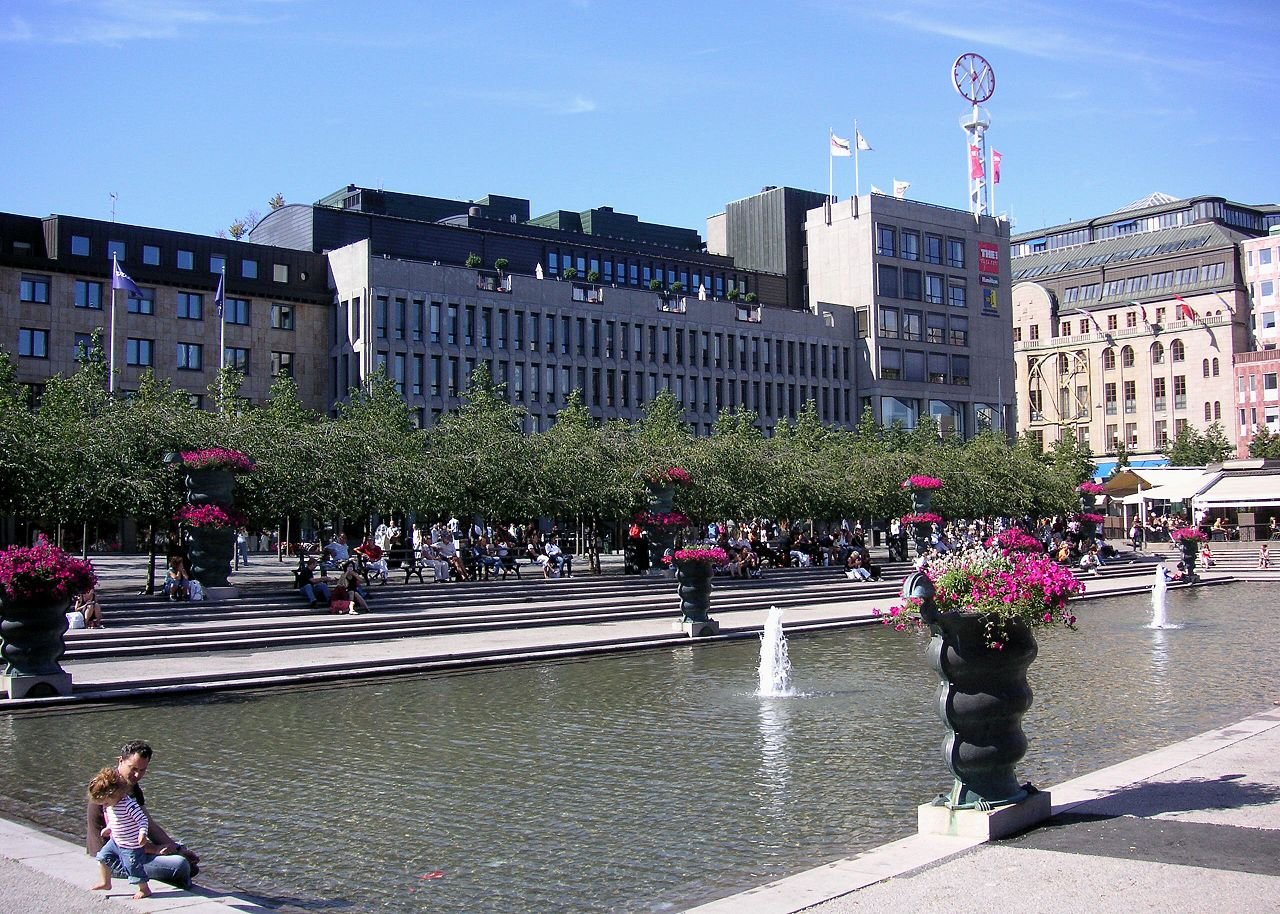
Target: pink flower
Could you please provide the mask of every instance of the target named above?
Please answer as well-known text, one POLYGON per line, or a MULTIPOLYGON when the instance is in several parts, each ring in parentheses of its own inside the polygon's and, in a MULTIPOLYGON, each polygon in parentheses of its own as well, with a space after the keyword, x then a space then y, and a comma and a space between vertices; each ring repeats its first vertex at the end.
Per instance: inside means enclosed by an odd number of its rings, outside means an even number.
POLYGON ((942 523, 943 519, 940 515, 930 512, 922 512, 918 513, 912 513, 902 516, 901 523, 906 524, 918 523, 927 524, 938 524, 942 523))
POLYGON ((181 452, 182 463, 189 469, 225 468, 238 472, 252 472, 257 468, 251 458, 241 452, 221 447, 216 447, 198 450, 181 452))
POLYGON ((192 527, 212 527, 216 528, 235 527, 244 525, 246 519, 239 512, 226 510, 215 504, 193 505, 188 504, 181 507, 174 518, 180 523, 192 527))
POLYGON ((940 489, 943 485, 942 480, 936 477, 919 474, 911 474, 901 485, 902 488, 908 490, 919 490, 923 491, 940 489))
POLYGON ((714 565, 723 565, 729 561, 726 551, 718 547, 695 547, 676 550, 672 557, 676 562, 687 561, 698 561, 709 562, 714 565))
POLYGON ((41 535, 32 547, 13 546, 0 553, 0 592, 6 601, 21 603, 46 603, 68 599, 95 586, 97 578, 91 563, 68 555, 41 535))

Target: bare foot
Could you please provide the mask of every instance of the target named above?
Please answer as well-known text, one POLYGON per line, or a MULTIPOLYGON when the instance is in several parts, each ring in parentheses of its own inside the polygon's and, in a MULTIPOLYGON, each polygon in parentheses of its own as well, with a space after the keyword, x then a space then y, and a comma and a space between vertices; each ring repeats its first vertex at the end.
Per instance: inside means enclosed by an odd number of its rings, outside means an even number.
POLYGON ((112 881, 104 881, 94 885, 91 888, 91 890, 110 890, 112 887, 112 881))
POLYGON ((132 897, 136 900, 150 897, 152 894, 148 886, 144 884, 140 884, 138 889, 132 897))

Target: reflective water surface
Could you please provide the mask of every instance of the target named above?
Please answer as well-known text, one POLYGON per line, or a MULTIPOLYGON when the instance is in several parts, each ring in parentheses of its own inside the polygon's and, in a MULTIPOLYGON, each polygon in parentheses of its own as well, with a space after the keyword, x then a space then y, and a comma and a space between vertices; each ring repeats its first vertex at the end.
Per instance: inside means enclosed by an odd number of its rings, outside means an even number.
MULTIPOLYGON (((14 807, 75 834, 83 827, 83 785, 126 738, 148 738, 158 751, 145 784, 155 817, 202 852, 210 881, 318 911, 670 912, 910 834, 917 805, 949 787, 923 643, 879 627, 789 639, 795 696, 757 698, 758 641, 326 688, 0 717, 0 790, 14 807)), ((1043 787, 1271 707, 1280 661, 1268 642, 1275 600, 1262 584, 1170 592, 1167 615, 1180 629, 1148 630, 1152 602, 1147 595, 1078 604, 1081 632, 1046 632, 1031 676, 1037 702, 1024 722, 1032 745, 1018 773, 1043 787)))

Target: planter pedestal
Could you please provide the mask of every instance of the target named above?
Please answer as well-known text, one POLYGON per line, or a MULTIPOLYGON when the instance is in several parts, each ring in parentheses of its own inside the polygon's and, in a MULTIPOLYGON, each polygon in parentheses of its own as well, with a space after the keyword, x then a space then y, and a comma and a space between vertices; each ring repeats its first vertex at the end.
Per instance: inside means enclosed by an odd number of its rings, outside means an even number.
POLYGON ((217 602, 231 600, 236 598, 240 595, 238 588, 234 586, 217 586, 205 588, 205 598, 206 602, 217 602))
POLYGON ((718 635, 720 630, 718 622, 709 618, 701 621, 685 621, 674 623, 673 629, 683 631, 691 638, 718 635))
POLYGON ((986 810, 948 808, 949 797, 944 795, 933 802, 918 807, 918 833, 922 835, 938 835, 973 838, 985 841, 994 840, 1021 832, 1052 816, 1051 794, 1029 788, 1028 796, 1019 802, 986 810))
POLYGON ((10 699, 38 698, 58 696, 68 696, 72 694, 72 677, 68 672, 47 674, 0 674, 0 688, 7 693, 10 699))

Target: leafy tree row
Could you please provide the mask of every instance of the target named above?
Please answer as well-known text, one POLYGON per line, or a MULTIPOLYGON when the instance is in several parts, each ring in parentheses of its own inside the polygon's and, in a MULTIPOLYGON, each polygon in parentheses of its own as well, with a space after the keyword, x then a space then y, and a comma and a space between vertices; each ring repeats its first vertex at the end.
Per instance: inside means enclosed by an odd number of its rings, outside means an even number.
POLYGON ((1089 455, 1064 442, 1042 455, 1028 439, 1012 444, 989 430, 967 441, 943 437, 928 417, 912 430, 878 427, 868 418, 853 432, 822 426, 812 404, 765 436, 754 412, 738 409, 722 413, 710 437, 695 437, 670 392, 660 394, 637 421, 594 420, 575 391, 547 431, 524 434, 524 410, 509 403, 481 364, 459 406, 426 432, 415 428, 408 408, 385 373, 376 374, 328 419, 304 407, 291 377, 277 377, 265 404, 248 407, 238 395, 241 377, 225 370, 209 389, 212 411, 194 408, 187 393, 148 373, 128 399, 109 396, 101 347, 94 347, 73 376, 51 378, 35 411, 30 411, 8 355, 0 351, 0 408, 5 447, 0 448, 0 498, 7 513, 48 528, 135 517, 141 528, 167 531, 181 495, 176 469, 162 461, 165 452, 216 445, 240 449, 256 459, 258 472, 240 477, 237 500, 256 528, 273 529, 287 517, 337 521, 392 515, 482 517, 489 521, 553 517, 582 524, 586 531, 626 521, 645 504, 644 474, 672 465, 688 468, 696 484, 679 492, 679 508, 699 522, 716 518, 885 519, 910 508, 900 480, 915 472, 939 475, 947 483, 934 502, 946 516, 1049 514, 1071 509, 1074 486, 1090 473, 1089 455))

